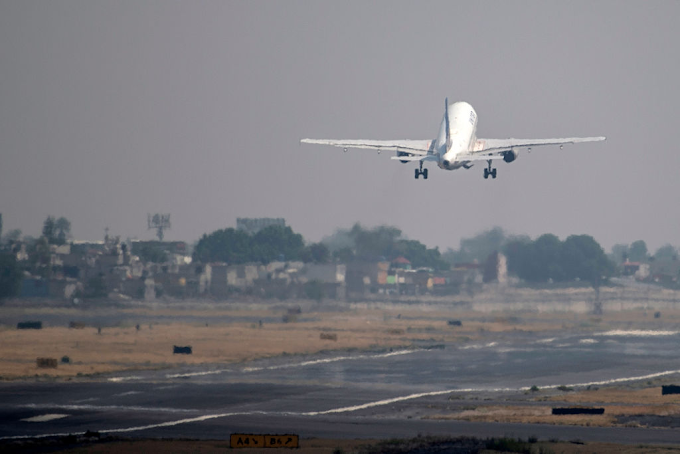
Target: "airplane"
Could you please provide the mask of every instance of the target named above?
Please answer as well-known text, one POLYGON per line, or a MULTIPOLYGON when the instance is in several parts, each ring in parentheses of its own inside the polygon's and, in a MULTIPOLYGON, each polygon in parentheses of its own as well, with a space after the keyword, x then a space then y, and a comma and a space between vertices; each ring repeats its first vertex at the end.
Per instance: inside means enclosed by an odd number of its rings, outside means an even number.
POLYGON ((423 169, 423 162, 436 162, 439 168, 446 170, 453 170, 461 168, 469 169, 478 161, 487 161, 487 166, 484 170, 484 179, 497 177, 497 169, 492 167, 492 161, 501 159, 508 163, 515 162, 522 148, 530 151, 534 147, 550 145, 559 145, 561 150, 565 144, 604 141, 605 137, 538 139, 477 139, 476 134, 478 117, 472 106, 466 102, 456 102, 450 105, 447 98, 445 102, 445 111, 437 138, 433 140, 354 140, 302 139, 301 143, 328 145, 343 148, 345 152, 350 148, 383 151, 395 151, 397 155, 390 158, 402 163, 419 162, 419 168, 415 169, 415 179, 422 175, 424 180, 428 178, 428 168, 423 169))

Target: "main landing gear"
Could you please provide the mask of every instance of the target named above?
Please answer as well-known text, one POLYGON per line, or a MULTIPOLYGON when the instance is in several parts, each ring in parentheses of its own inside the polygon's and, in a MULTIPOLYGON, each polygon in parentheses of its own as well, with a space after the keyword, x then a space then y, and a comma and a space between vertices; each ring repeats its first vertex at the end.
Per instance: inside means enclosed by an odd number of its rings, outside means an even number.
POLYGON ((423 179, 427 179, 428 177, 428 169, 423 169, 423 163, 421 160, 420 163, 419 169, 415 169, 415 179, 418 179, 420 175, 423 175, 423 179))
POLYGON ((492 160, 488 160, 488 167, 484 169, 484 177, 486 180, 490 176, 494 179, 496 178, 497 174, 497 169, 495 168, 491 169, 492 160))

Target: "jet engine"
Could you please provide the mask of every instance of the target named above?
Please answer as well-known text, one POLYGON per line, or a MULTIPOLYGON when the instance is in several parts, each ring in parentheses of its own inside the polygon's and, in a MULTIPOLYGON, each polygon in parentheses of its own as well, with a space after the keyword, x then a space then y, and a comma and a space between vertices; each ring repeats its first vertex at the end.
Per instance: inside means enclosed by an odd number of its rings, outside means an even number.
POLYGON ((505 162, 510 163, 517 159, 520 150, 516 150, 512 149, 503 153, 503 158, 505 162))
MULTIPOLYGON (((412 154, 407 152, 397 151, 397 157, 409 157, 414 155, 412 154)), ((400 160, 401 163, 405 163, 403 164, 409 163, 409 161, 405 160, 400 160)))

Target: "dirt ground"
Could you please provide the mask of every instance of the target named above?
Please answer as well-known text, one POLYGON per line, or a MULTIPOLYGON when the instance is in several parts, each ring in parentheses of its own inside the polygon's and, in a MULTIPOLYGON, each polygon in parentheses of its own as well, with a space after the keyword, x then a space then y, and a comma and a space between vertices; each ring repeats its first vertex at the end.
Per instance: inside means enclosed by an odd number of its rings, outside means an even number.
MULTIPOLYGON (((86 309, 39 307, 31 308, 3 307, 3 318, 20 317, 26 320, 46 320, 41 330, 18 330, 15 325, 0 325, 0 379, 11 380, 35 377, 52 377, 65 378, 131 370, 168 368, 188 364, 227 364, 286 354, 311 354, 326 350, 381 349, 448 342, 461 343, 483 340, 487 336, 506 331, 523 331, 556 334, 567 331, 596 331, 621 328, 644 328, 659 323, 643 310, 608 314, 600 317, 560 313, 556 314, 525 313, 501 314, 488 314, 447 310, 425 306, 396 306, 385 309, 347 309, 329 310, 322 307, 299 313, 289 313, 287 308, 253 305, 248 308, 205 307, 187 310, 175 307, 146 308, 125 308, 115 311, 120 321, 113 326, 103 326, 100 332, 94 322, 81 328, 69 328, 66 319, 77 321, 101 312, 103 320, 111 311, 106 308, 90 308, 86 309), (37 357, 58 359, 58 368, 38 368, 37 357), (173 354, 173 345, 193 347, 193 355, 173 354), (450 326, 448 320, 460 320, 463 326, 450 326), (263 323, 237 321, 244 320, 276 320, 263 323), (196 319, 212 321, 198 323, 196 319), (61 323, 50 323, 57 318, 61 323)), ((675 313, 664 313, 664 323, 680 327, 680 310, 675 313)))

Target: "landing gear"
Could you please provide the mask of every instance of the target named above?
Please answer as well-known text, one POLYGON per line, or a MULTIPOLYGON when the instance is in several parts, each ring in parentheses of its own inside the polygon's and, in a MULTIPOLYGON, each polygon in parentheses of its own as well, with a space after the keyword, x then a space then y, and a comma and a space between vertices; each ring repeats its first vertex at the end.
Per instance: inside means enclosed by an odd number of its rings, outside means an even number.
POLYGON ((494 169, 491 168, 492 160, 488 160, 488 166, 484 171, 484 177, 486 180, 490 176, 494 179, 496 178, 497 174, 497 169, 493 168, 494 169))
POLYGON ((419 169, 415 169, 415 179, 418 179, 420 175, 423 175, 423 179, 427 179, 428 177, 428 169, 423 169, 423 163, 421 160, 420 163, 419 169))

